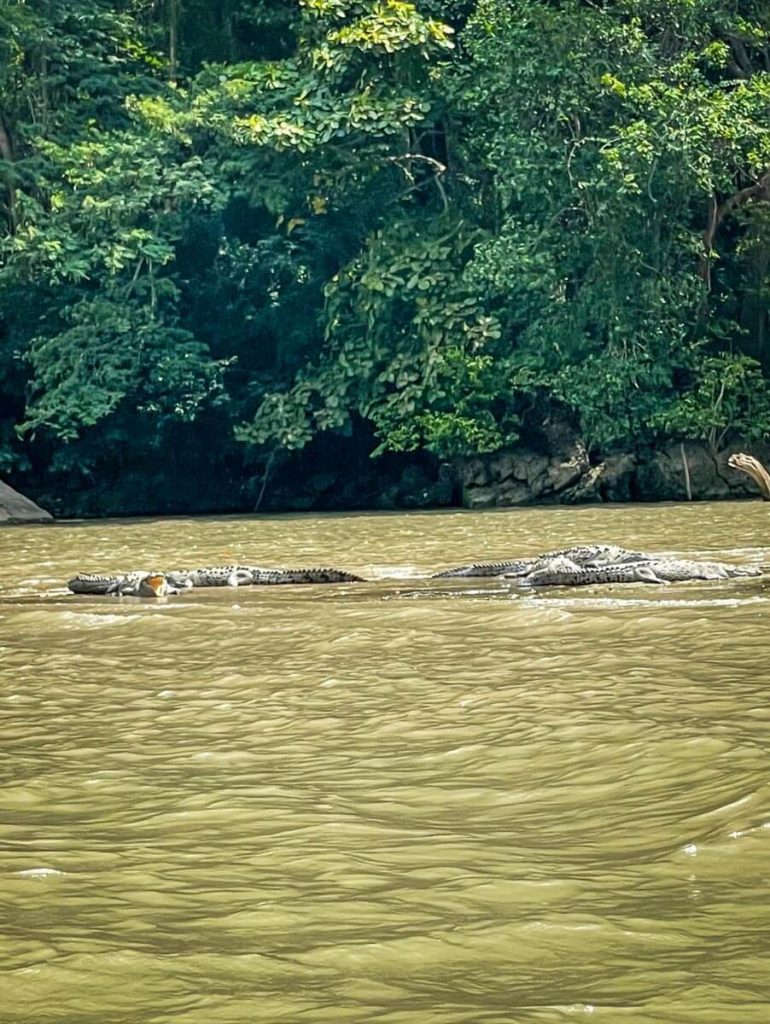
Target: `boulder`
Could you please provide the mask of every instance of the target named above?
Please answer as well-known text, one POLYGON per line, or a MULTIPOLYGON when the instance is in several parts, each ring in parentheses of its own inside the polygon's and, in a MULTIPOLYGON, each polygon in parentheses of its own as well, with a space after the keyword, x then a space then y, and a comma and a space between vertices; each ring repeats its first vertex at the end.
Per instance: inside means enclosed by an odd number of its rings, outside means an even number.
POLYGON ((53 517, 46 511, 8 485, 0 481, 0 524, 19 524, 53 522, 53 517))
POLYGON ((546 475, 551 461, 550 457, 537 453, 524 451, 516 458, 514 474, 516 480, 525 482, 531 491, 533 498, 537 498, 547 489, 548 483, 546 475))
POLYGON ((576 443, 550 456, 524 448, 461 461, 458 467, 458 475, 462 484, 463 504, 471 508, 494 506, 500 507, 557 501, 568 488, 579 484, 591 468, 585 448, 582 444, 576 443))
POLYGON ((491 507, 498 503, 500 491, 494 487, 476 487, 466 489, 463 495, 464 499, 463 504, 470 509, 491 507))
POLYGON ((489 475, 487 462, 481 457, 470 457, 472 458, 461 459, 459 463, 459 478, 462 486, 470 488, 475 487, 485 487, 489 481, 489 475))

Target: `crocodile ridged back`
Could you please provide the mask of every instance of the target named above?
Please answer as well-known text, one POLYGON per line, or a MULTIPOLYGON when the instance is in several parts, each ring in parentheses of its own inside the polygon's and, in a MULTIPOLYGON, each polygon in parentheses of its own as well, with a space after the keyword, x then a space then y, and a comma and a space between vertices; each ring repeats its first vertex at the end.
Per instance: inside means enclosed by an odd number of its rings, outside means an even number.
POLYGON ((536 558, 490 563, 480 563, 462 566, 446 570, 432 575, 431 578, 473 577, 493 577, 505 575, 525 575, 534 566, 536 558))
POLYGON ((228 565, 199 568, 194 570, 175 571, 169 574, 173 582, 188 578, 195 587, 210 587, 231 585, 236 580, 238 586, 251 585, 270 585, 287 584, 365 582, 360 576, 341 570, 327 567, 313 568, 287 569, 245 565, 228 565))
POLYGON ((108 594, 118 592, 126 592, 130 593, 138 589, 143 579, 153 574, 142 571, 132 571, 132 572, 116 574, 111 576, 99 574, 79 574, 68 582, 67 586, 73 593, 86 594, 108 594))
POLYGON ((650 560, 652 556, 644 553, 625 549, 616 545, 597 544, 593 545, 579 545, 552 551, 530 558, 488 563, 477 563, 452 568, 435 574, 430 578, 517 576, 525 576, 535 568, 538 563, 559 558, 566 558, 579 566, 636 563, 650 560))
POLYGON ((625 563, 603 566, 581 566, 563 556, 549 560, 543 559, 535 570, 521 582, 525 586, 581 586, 595 584, 640 582, 647 583, 659 583, 664 582, 655 574, 654 563, 625 563))
POLYGON ((251 571, 253 585, 302 584, 313 583, 317 584, 334 583, 348 583, 367 582, 361 577, 345 571, 327 567, 315 568, 287 569, 262 569, 255 567, 251 571))

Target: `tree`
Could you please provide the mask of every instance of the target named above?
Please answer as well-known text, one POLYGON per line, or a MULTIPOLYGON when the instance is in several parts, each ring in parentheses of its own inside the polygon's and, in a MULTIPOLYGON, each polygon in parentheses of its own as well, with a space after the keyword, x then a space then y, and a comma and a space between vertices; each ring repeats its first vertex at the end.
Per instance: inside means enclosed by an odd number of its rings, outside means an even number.
POLYGON ((565 421, 595 450, 705 437, 716 447, 727 429, 754 435, 770 427, 766 390, 770 242, 770 55, 767 5, 709 0, 452 0, 215 0, 0 0, 0 466, 46 476, 77 495, 78 475, 115 482, 115 467, 151 465, 186 478, 190 465, 169 470, 183 454, 237 490, 252 474, 332 435, 365 453, 408 452, 448 460, 543 439, 543 423, 565 421))
POLYGON ((514 386, 536 390, 569 408, 598 444, 649 435, 661 409, 689 378, 694 355, 740 339, 740 331, 730 314, 721 267, 741 250, 737 211, 765 204, 770 141, 766 116, 768 97, 767 10, 756 4, 739 16, 711 0, 586 5, 572 0, 547 4, 482 0, 466 36, 472 58, 464 75, 463 103, 478 130, 473 135, 471 156, 492 178, 499 227, 478 252, 469 271, 501 319, 514 348, 508 360, 514 386), (724 238, 724 257, 715 248, 724 238))

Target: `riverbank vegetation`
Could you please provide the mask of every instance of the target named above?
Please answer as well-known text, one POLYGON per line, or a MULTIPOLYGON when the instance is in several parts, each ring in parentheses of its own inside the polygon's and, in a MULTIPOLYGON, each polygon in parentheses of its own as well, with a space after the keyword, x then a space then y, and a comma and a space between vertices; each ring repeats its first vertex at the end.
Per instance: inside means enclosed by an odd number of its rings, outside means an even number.
POLYGON ((547 442, 556 424, 583 439, 589 457, 688 440, 704 440, 715 452, 731 434, 747 442, 770 431, 770 348, 770 8, 759 0, 144 0, 0 0, 0 471, 58 511, 77 513, 252 507, 269 495, 275 474, 397 472, 547 442))

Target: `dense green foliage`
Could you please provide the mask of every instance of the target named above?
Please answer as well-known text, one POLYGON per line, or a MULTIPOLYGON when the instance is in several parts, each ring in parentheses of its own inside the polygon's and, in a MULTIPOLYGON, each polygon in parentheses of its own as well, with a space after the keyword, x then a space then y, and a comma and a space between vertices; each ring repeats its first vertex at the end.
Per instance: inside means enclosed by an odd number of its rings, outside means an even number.
POLYGON ((756 0, 204 0, 0 0, 0 470, 46 477, 71 511, 85 483, 97 490, 144 477, 181 495, 227 482, 232 493, 255 497, 267 466, 331 439, 360 453, 421 452, 443 459, 503 449, 537 437, 544 423, 568 423, 594 452, 699 437, 716 449, 732 429, 748 439, 770 431, 768 327, 770 320, 770 7, 756 0))

